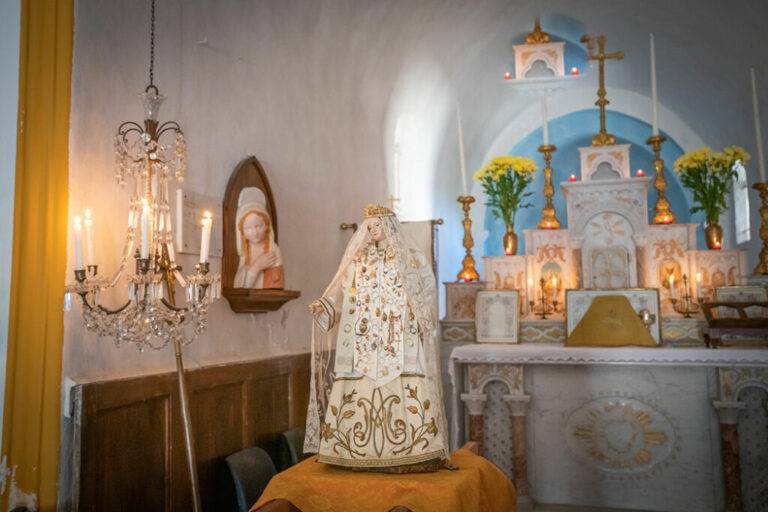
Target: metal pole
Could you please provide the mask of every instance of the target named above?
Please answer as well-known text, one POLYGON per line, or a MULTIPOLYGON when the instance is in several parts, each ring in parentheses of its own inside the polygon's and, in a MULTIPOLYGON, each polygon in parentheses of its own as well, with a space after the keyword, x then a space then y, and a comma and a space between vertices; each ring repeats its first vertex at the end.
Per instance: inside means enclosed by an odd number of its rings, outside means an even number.
POLYGON ((193 501, 193 512, 202 512, 194 446, 194 440, 185 379, 182 356, 181 340, 177 337, 174 342, 178 381, 183 424, 185 437, 185 444, 193 501))

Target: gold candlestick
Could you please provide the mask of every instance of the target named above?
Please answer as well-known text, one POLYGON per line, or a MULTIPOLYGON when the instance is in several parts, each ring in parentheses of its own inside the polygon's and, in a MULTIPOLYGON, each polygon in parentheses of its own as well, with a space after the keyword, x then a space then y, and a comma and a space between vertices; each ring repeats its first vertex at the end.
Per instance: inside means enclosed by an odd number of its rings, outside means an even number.
POLYGON ((463 267, 457 276, 458 280, 467 282, 475 280, 479 280, 479 275, 475 268, 475 262, 471 250, 474 244, 471 232, 472 220, 469 218, 470 204, 474 202, 475 198, 471 196, 460 196, 457 200, 462 204, 462 208, 464 212, 464 218, 462 222, 464 229, 463 245, 466 249, 466 254, 462 262, 463 267))
POLYGON ((552 201, 554 194, 554 188, 552 184, 552 175, 553 171, 550 165, 551 153, 557 150, 555 145, 542 145, 538 147, 538 151, 542 153, 545 161, 545 165, 543 172, 545 179, 545 183, 543 189, 543 194, 546 199, 546 203, 542 210, 542 218, 538 224, 538 229, 560 229, 560 223, 556 218, 555 208, 552 201))
POLYGON ((651 145, 655 156, 653 162, 655 173, 654 187, 657 191, 658 195, 655 207, 655 213, 651 224, 675 224, 677 220, 675 215, 671 212, 669 202, 665 197, 665 192, 667 185, 663 170, 664 161, 660 157, 661 145, 667 138, 660 134, 649 137, 645 143, 651 145))
POLYGON ((763 205, 759 209, 760 216, 762 221, 759 233, 760 238, 763 242, 763 247, 759 255, 759 262, 753 271, 757 275, 764 275, 768 274, 768 182, 755 183, 752 188, 758 191, 763 205))

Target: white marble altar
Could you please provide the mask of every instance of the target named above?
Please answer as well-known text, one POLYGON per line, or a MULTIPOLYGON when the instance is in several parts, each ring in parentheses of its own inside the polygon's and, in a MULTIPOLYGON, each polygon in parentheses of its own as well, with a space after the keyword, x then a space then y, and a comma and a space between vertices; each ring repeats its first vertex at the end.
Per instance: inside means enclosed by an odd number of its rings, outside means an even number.
POLYGON ((454 383, 453 408, 460 413, 465 406, 469 415, 465 423, 463 413, 452 416, 452 441, 455 446, 481 434, 481 442, 495 449, 488 457, 510 457, 499 466, 523 483, 528 497, 537 502, 666 511, 671 510, 722 511, 725 500, 721 436, 746 408, 742 395, 750 388, 768 389, 768 351, 747 349, 661 348, 569 348, 548 344, 524 344, 517 346, 467 345, 453 350, 448 368, 454 383), (499 424, 498 414, 510 414, 511 429, 490 428, 483 419, 499 424), (499 395, 509 408, 502 413, 488 410, 499 395), (527 462, 519 464, 518 457, 524 453, 527 462))

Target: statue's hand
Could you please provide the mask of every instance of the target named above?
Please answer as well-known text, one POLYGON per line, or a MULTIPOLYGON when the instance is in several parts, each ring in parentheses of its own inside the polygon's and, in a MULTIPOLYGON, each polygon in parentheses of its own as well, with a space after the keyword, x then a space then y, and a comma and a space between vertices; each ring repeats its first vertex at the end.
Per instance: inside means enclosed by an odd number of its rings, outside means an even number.
POLYGON ((325 310, 321 304, 319 300, 315 300, 309 305, 309 309, 313 316, 317 316, 323 313, 324 313, 325 310))
POLYGON ((262 271, 275 265, 277 258, 276 254, 273 252, 268 252, 259 255, 255 258, 253 262, 250 266, 252 271, 255 273, 262 271))

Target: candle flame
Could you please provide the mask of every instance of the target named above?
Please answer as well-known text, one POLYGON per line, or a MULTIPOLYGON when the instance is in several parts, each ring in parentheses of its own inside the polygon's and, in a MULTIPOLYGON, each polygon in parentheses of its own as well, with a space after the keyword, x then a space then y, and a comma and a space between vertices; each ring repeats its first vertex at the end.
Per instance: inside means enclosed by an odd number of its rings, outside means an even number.
POLYGON ((85 216, 86 220, 90 220, 91 218, 91 211, 88 207, 85 211, 85 216))
POLYGON ((697 273, 696 275, 696 279, 699 283, 701 280, 701 273, 697 273))
POLYGON ((73 220, 74 224, 74 225, 79 226, 81 225, 81 219, 79 216, 75 216, 73 220))
POLYGON ((528 284, 529 286, 533 286, 533 280, 532 278, 528 278, 528 284))
POLYGON ((206 219, 210 219, 212 218, 212 214, 211 212, 206 210, 205 212, 204 210, 203 217, 206 219))
POLYGON ((142 197, 141 202, 144 207, 148 207, 149 205, 149 203, 147 199, 142 197))

